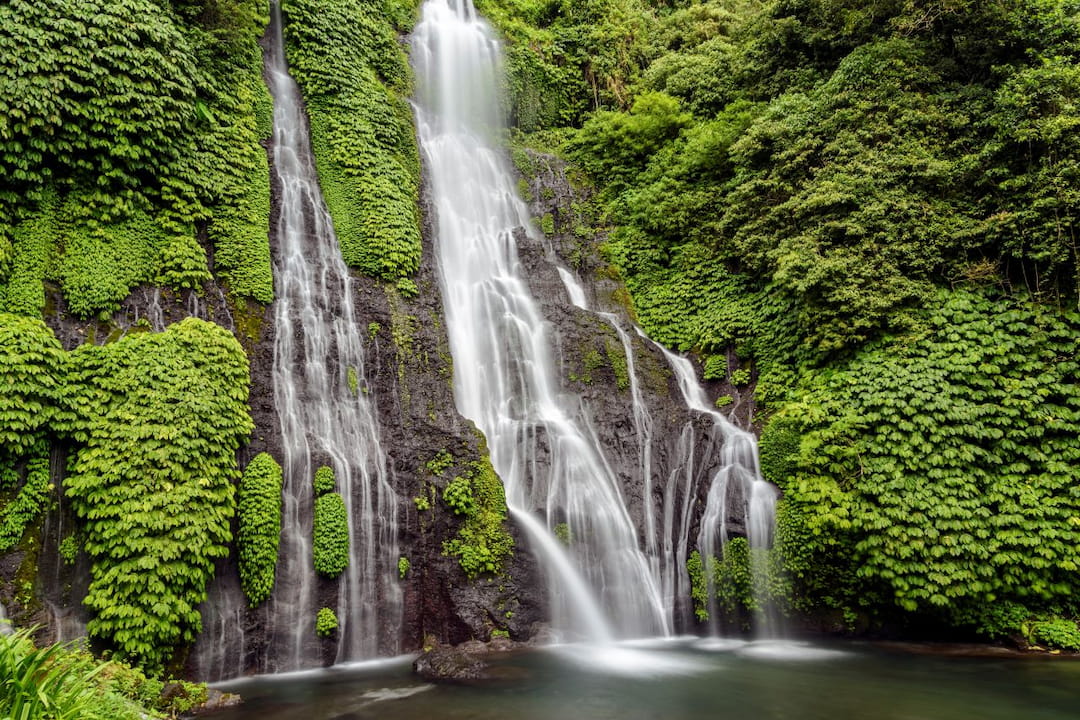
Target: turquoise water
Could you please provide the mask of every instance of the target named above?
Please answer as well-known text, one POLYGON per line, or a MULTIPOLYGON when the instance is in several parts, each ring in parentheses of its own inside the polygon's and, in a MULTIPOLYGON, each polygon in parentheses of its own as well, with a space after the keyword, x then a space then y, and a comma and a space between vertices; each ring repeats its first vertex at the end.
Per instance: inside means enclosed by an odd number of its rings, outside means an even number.
POLYGON ((568 647, 533 651, 500 662, 501 681, 478 687, 426 684, 413 676, 407 659, 275 677, 254 678, 220 686, 245 697, 244 706, 212 716, 215 720, 252 719, 354 720, 487 719, 540 720, 698 720, 1075 720, 1080 717, 1080 660, 1054 658, 957 658, 888 652, 865 645, 829 645, 717 643, 711 646, 687 641, 648 646, 625 646, 604 650, 568 647))

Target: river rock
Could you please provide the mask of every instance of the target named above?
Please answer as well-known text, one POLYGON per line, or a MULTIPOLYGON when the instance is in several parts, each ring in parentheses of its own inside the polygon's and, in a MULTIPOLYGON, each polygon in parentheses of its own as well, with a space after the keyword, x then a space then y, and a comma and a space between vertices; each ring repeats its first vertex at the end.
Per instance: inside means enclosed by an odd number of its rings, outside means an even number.
POLYGON ((518 668, 493 662, 523 649, 527 645, 497 636, 488 642, 472 640, 453 646, 435 643, 427 645, 422 653, 413 663, 413 670, 419 677, 430 682, 470 684, 519 679, 524 671, 518 668))

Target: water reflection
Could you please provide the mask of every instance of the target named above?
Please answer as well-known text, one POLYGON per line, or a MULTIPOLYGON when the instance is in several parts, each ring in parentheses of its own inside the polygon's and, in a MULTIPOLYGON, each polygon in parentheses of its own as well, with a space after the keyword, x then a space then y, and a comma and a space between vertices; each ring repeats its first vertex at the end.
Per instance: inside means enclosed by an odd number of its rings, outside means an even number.
POLYGON ((260 678, 229 683, 225 688, 243 694, 245 706, 214 716, 217 720, 257 719, 352 720, 486 719, 545 720, 580 719, 627 720, 1075 720, 1080 703, 1080 661, 1047 658, 959 658, 892 653, 861 644, 756 643, 686 640, 654 644, 634 643, 596 647, 568 645, 511 656, 502 662, 513 670, 510 680, 487 686, 434 686, 413 678, 407 659, 280 678, 260 678))

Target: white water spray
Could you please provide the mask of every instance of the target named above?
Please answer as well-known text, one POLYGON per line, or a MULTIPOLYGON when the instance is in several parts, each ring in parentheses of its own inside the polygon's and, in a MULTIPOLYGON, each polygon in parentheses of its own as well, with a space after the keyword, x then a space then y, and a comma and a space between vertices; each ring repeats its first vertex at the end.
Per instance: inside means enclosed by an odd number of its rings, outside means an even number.
POLYGON ((670 633, 670 611, 643 551, 615 475, 601 452, 580 399, 561 386, 555 366, 549 329, 523 278, 513 232, 522 227, 537 241, 505 160, 495 147, 503 126, 497 87, 501 72, 500 49, 487 24, 478 18, 470 0, 427 0, 413 37, 413 55, 419 87, 418 132, 429 172, 438 228, 437 247, 441 286, 453 359, 457 408, 486 434, 494 467, 505 484, 508 507, 526 532, 549 577, 556 631, 593 640, 670 633), (552 537, 551 530, 557 523, 567 523, 571 542, 566 547, 552 537))
MULTIPOLYGON (((734 496, 741 500, 747 540, 751 553, 756 593, 761 594, 764 589, 758 586, 767 569, 759 566, 760 554, 753 551, 767 549, 772 546, 775 523, 775 508, 778 496, 777 488, 763 479, 760 472, 756 441, 751 433, 737 427, 710 404, 690 361, 657 344, 675 373, 684 399, 690 409, 708 416, 713 420, 713 431, 721 448, 720 465, 711 482, 704 513, 701 519, 698 546, 703 558, 722 556, 727 537, 727 523, 730 499, 734 496)), ((716 607, 709 607, 710 618, 717 618, 716 607)), ((709 597, 713 597, 710 578, 709 597)))
POLYGON ((337 662, 397 652, 397 633, 403 608, 397 581, 397 498, 390 483, 372 398, 349 382, 350 375, 364 379, 364 354, 354 306, 352 280, 342 258, 330 218, 320 195, 299 88, 289 75, 284 56, 279 8, 274 2, 271 32, 272 44, 267 57, 270 90, 274 100, 273 165, 281 190, 277 227, 274 375, 275 406, 280 419, 284 489, 283 531, 275 589, 270 602, 268 670, 285 671, 322 664, 321 649, 314 632, 317 583, 313 568, 311 542, 314 471, 323 463, 331 465, 349 516, 350 563, 338 584, 337 615, 340 623, 337 662))

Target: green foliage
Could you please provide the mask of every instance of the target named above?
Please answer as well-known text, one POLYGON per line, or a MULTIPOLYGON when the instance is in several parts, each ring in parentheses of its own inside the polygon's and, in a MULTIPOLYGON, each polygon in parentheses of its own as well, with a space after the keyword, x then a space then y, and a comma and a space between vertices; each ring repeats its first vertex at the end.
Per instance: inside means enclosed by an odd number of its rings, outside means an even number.
POLYGON ((717 408, 721 408, 726 407, 730 405, 734 402, 734 398, 730 395, 722 395, 717 397, 714 404, 717 408))
POLYGON ((59 209, 57 228, 63 249, 52 275, 62 289, 72 313, 79 317, 91 317, 101 313, 110 314, 119 309, 121 302, 135 286, 167 277, 181 281, 204 279, 205 255, 191 237, 191 245, 178 238, 145 212, 139 211, 110 223, 92 222, 81 214, 81 196, 73 194, 59 209))
POLYGON ((59 234, 56 221, 57 203, 55 192, 46 189, 43 194, 38 213, 19 222, 11 231, 10 249, 11 255, 6 262, 0 263, 0 311, 39 318, 45 306, 44 282, 48 260, 51 256, 59 234))
POLYGON ((188 135, 193 125, 198 73, 190 40, 173 21, 168 8, 152 0, 48 0, 41 2, 13 0, 0 7, 0 118, 0 175, 6 179, 0 189, 0 204, 19 205, 21 193, 33 194, 54 180, 70 181, 91 179, 97 183, 94 200, 120 209, 148 177, 156 177, 158 168, 179 156, 177 137, 188 135))
POLYGON ((1074 620, 1060 618, 1033 622, 1028 627, 1029 636, 1034 644, 1055 648, 1074 651, 1080 651, 1080 627, 1074 620))
POLYGON ((425 465, 427 471, 434 476, 442 476, 444 472, 452 466, 454 462, 454 458, 446 449, 442 449, 430 460, 425 465))
POLYGON ((26 529, 43 512, 52 489, 50 474, 48 446, 42 441, 30 452, 25 471, 25 481, 15 497, 0 509, 0 552, 6 551, 14 546, 21 540, 26 529))
POLYGON ((257 0, 165 4, 154 0, 52 0, 34 3, 18 1, 0 7, 0 117, 0 215, 14 220, 0 231, 0 307, 36 316, 45 302, 40 284, 46 273, 62 287, 73 313, 82 317, 113 312, 135 284, 155 282, 177 288, 199 289, 209 276, 205 252, 196 241, 196 226, 211 222, 207 234, 216 246, 216 262, 234 292, 268 302, 272 297, 269 249, 269 181, 266 154, 258 141, 269 135, 269 97, 261 78, 261 52, 256 43, 266 24, 265 9, 257 0), (12 263, 3 250, 9 246, 18 251, 12 263), (33 47, 24 53, 3 49, 33 47))
POLYGON ((447 506, 457 515, 469 516, 477 514, 477 502, 473 492, 471 473, 462 477, 454 477, 447 485, 443 492, 442 497, 447 506))
POLYGON ((576 123, 585 111, 602 107, 626 107, 630 96, 630 86, 636 78, 648 51, 646 39, 651 12, 649 4, 638 0, 485 0, 477 3, 478 10, 502 32, 507 41, 507 67, 512 121, 517 126, 528 131, 576 123))
POLYGON ((117 661, 101 662, 80 644, 71 643, 35 648, 31 639, 33 629, 0 636, 0 675, 6 679, 0 687, 0 713, 4 717, 31 720, 146 720, 184 715, 207 701, 206 685, 182 681, 174 682, 168 693, 162 693, 166 685, 160 680, 149 678, 139 670, 117 661))
POLYGON ((85 651, 78 651, 71 645, 54 645, 44 648, 35 648, 30 638, 30 631, 23 630, 11 635, 0 635, 0 675, 6 679, 0 687, 0 712, 4 717, 31 720, 113 720, 134 720, 144 717, 161 717, 145 708, 138 706, 112 691, 107 680, 101 677, 110 666, 94 662, 85 651))
POLYGON ((740 368, 731 371, 730 378, 730 382, 737 387, 742 387, 748 385, 751 379, 751 370, 748 368, 740 368))
POLYGON ((763 477, 783 489, 789 485, 789 478, 796 472, 800 439, 802 430, 800 423, 788 414, 777 414, 771 418, 762 433, 759 443, 759 462, 763 477))
POLYGON ((350 552, 348 517, 344 501, 339 494, 330 492, 316 498, 314 506, 313 541, 313 558, 315 571, 327 577, 334 578, 341 574, 349 564, 350 552))
POLYGON ((556 538, 565 545, 569 546, 572 542, 572 532, 568 523, 563 522, 555 525, 552 531, 556 538))
POLYGON ((580 162, 583 168, 595 177, 603 177, 616 190, 635 179, 645 168, 651 155, 661 148, 664 143, 677 137, 680 131, 691 123, 692 115, 682 112, 678 100, 660 93, 647 93, 638 97, 629 113, 621 113, 605 111, 594 114, 567 145, 571 155, 580 162))
POLYGON ((605 340, 605 346, 607 363, 611 368, 615 378, 617 389, 624 391, 631 387, 631 380, 626 355, 622 343, 612 338, 608 337, 605 340))
MULTIPOLYGON (((219 106, 229 107, 233 122, 226 127, 222 122, 215 126, 213 137, 228 159, 228 164, 217 168, 221 173, 219 185, 223 200, 215 210, 207 233, 215 248, 215 268, 222 273, 232 294, 253 299, 267 305, 274 299, 272 268, 269 243, 270 173, 268 156, 260 143, 270 137, 272 130, 272 101, 262 78, 262 58, 258 46, 251 42, 238 52, 216 94, 219 106)), ((251 2, 253 8, 262 4, 251 2)))
POLYGON ((0 384, 5 389, 0 395, 0 451, 10 462, 29 453, 31 449, 43 441, 50 424, 59 419, 57 406, 64 392, 64 353, 53 333, 42 321, 14 315, 0 313, 0 384))
POLYGON ((80 548, 80 544, 75 535, 70 535, 62 540, 59 544, 58 549, 58 553, 67 565, 74 565, 76 561, 80 548))
POLYGON ((253 428, 248 412, 248 363, 241 347, 229 332, 209 323, 189 318, 161 332, 130 335, 106 346, 84 345, 70 355, 68 385, 63 404, 71 418, 55 425, 78 442, 64 486, 83 524, 86 551, 93 561, 92 579, 84 604, 94 613, 88 631, 114 649, 118 657, 130 658, 152 671, 160 669, 176 647, 193 642, 202 627, 198 607, 205 597, 215 560, 226 555, 234 509, 235 452, 253 428))
POLYGON ((335 491, 336 484, 334 472, 332 468, 328 466, 321 466, 315 472, 313 484, 314 490, 316 497, 335 491))
POLYGON ((203 282, 210 280, 212 276, 207 268, 207 260, 205 251, 191 234, 173 236, 164 245, 158 265, 158 272, 154 283, 178 289, 201 290, 203 282))
POLYGON ((398 565, 399 579, 404 580, 411 566, 409 561, 407 557, 402 556, 399 558, 398 565))
POLYGON ((239 487, 238 498, 238 510, 239 520, 236 540, 239 553, 239 570, 242 587, 251 607, 255 607, 270 596, 274 583, 282 519, 282 470, 276 461, 267 453, 259 453, 245 468, 239 487))
MULTIPOLYGON (((1018 0, 1009 3, 810 0, 656 3, 650 11, 619 0, 586 2, 580 10, 546 0, 485 0, 480 7, 507 36, 515 121, 523 129, 577 125, 562 149, 596 182, 606 206, 604 256, 627 284, 638 320, 653 338, 669 346, 704 353, 708 378, 727 374, 719 360, 733 351, 754 370, 756 400, 775 412, 762 440, 762 469, 786 491, 779 508, 778 541, 807 608, 822 606, 873 617, 912 611, 975 628, 988 635, 1017 634, 1023 624, 1076 613, 1054 609, 1077 590, 1077 413, 1076 352, 1080 324, 1061 308, 1080 305, 1080 7, 1075 0, 1018 0), (597 73, 576 61, 590 40, 568 30, 584 19, 598 27, 636 27, 643 52, 624 53, 626 72, 597 73), (547 107, 530 102, 531 88, 543 88, 547 107), (988 607, 1024 609, 991 617, 988 607)), ((715 572, 699 556, 696 573, 707 579, 715 572)), ((746 385, 752 376, 736 369, 731 382, 746 385)), ((514 161, 531 165, 528 151, 518 150, 514 161)))
POLYGON ((339 626, 338 618, 332 609, 324 607, 319 610, 316 617, 316 623, 315 627, 317 636, 323 638, 330 638, 334 636, 339 626))
POLYGON ((727 378, 728 364, 726 355, 720 354, 714 354, 707 357, 703 365, 703 378, 706 380, 723 380, 727 378))
POLYGON ((356 368, 351 366, 347 368, 347 384, 351 393, 356 394, 359 392, 359 377, 356 368))
POLYGON ((1080 320, 1032 305, 965 292, 943 293, 923 332, 872 347, 814 382, 786 412, 806 428, 796 454, 791 437, 776 436, 765 470, 785 484, 785 530, 785 552, 793 551, 792 571, 814 595, 882 593, 906 611, 961 610, 1010 601, 1035 608, 1066 600, 1078 591, 1076 547, 1080 539, 1080 506, 1075 480, 1080 458, 1076 345, 1080 320), (851 575, 855 581, 826 591, 813 579, 834 572, 851 575))
POLYGON ((693 602, 695 614, 699 622, 707 622, 710 618, 708 609, 709 603, 709 578, 712 574, 716 559, 712 557, 708 558, 709 569, 707 571, 699 551, 693 550, 687 561, 687 569, 691 583, 691 597, 693 602))
POLYGON ((501 482, 488 460, 473 462, 469 471, 461 477, 454 478, 443 492, 443 499, 455 513, 464 517, 464 521, 454 539, 444 542, 443 548, 444 554, 458 557, 459 563, 468 578, 474 579, 482 572, 497 573, 501 571, 503 561, 513 553, 513 538, 504 527, 507 511, 504 490, 501 482))
MULTIPOLYGON (((406 58, 398 42, 394 20, 404 20, 402 3, 392 4, 396 11, 389 14, 390 2, 354 3, 343 0, 294 0, 285 5, 285 31, 291 69, 304 94, 310 117, 312 144, 317 161, 320 183, 346 263, 368 274, 394 282, 410 279, 418 270, 421 251, 418 207, 419 163, 411 112, 405 97, 409 94, 410 75, 406 58)), ((416 286, 405 283, 406 295, 416 286)))

